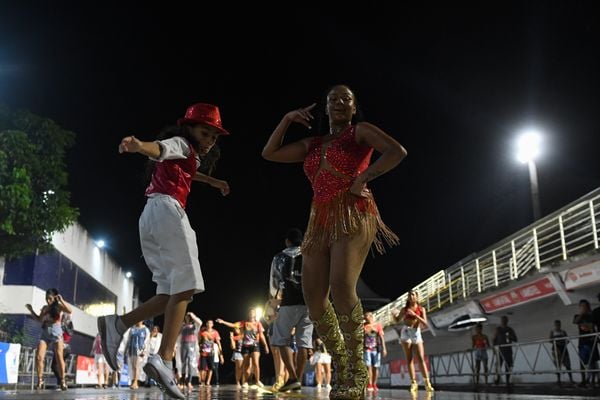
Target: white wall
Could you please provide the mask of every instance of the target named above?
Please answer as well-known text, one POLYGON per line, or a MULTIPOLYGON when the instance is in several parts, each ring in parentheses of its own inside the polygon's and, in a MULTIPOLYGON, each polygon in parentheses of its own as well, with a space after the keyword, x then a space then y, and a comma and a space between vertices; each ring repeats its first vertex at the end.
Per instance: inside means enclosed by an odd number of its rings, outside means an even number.
POLYGON ((71 260, 112 292, 118 296, 117 313, 122 314, 124 310, 127 312, 131 310, 133 306, 134 285, 133 280, 126 278, 124 272, 121 268, 104 250, 97 248, 94 241, 85 229, 78 224, 73 224, 64 232, 55 233, 52 238, 52 244, 58 251, 71 260))

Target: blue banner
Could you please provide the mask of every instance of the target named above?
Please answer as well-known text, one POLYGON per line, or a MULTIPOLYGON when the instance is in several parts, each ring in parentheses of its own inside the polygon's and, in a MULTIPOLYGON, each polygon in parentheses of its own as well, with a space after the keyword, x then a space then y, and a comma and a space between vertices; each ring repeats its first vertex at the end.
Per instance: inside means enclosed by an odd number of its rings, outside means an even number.
POLYGON ((0 384, 12 384, 17 383, 20 352, 21 346, 20 344, 6 343, 0 342, 0 384))

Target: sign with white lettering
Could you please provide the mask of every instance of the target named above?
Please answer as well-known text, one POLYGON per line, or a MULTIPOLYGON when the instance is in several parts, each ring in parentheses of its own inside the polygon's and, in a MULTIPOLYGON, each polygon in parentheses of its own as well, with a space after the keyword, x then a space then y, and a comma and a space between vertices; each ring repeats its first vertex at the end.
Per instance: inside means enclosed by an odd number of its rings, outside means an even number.
POLYGON ((484 310, 488 313, 494 312, 521 304, 547 297, 556 293, 557 292, 547 276, 521 286, 489 296, 480 300, 480 303, 484 310))

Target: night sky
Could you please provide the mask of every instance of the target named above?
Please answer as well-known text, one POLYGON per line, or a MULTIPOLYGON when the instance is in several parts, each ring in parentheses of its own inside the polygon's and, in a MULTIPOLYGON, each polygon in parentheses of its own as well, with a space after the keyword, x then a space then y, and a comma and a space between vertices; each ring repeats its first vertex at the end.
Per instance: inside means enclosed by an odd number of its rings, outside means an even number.
MULTIPOLYGON (((263 8, 258 4, 210 8, 202 1, 194 8, 189 2, 155 8, 105 2, 6 1, 0 2, 0 102, 53 119, 78 135, 67 159, 72 204, 80 209, 80 222, 94 237, 106 239, 110 255, 127 270, 132 270, 143 301, 156 290, 140 255, 137 222, 144 204, 144 156, 117 154, 120 138, 132 134, 151 141, 162 127, 174 123, 193 102, 211 102, 220 106, 224 127, 233 134, 221 140, 222 156, 214 176, 229 181, 232 193, 224 198, 215 189, 195 183, 186 209, 198 236, 200 259, 207 289, 189 306, 202 318, 242 319, 248 306, 266 301, 269 266, 273 255, 284 247, 283 236, 288 227, 306 228, 312 192, 299 164, 276 164, 261 159, 260 152, 271 132, 286 112, 318 101, 328 87, 344 82, 354 89, 366 119, 389 133, 407 149, 409 155, 396 169, 370 183, 384 221, 401 237, 401 245, 367 261, 362 278, 377 294, 393 299, 436 272, 486 247, 532 222, 528 167, 515 161, 515 139, 519 129, 533 124, 543 130, 543 154, 538 164, 542 214, 547 214, 600 186, 599 128, 600 96, 600 20, 590 1, 456 3, 440 7, 394 2, 392 7, 340 4, 339 9, 311 8, 298 3, 285 4, 291 10, 263 8)), ((288 132, 289 141, 309 134, 299 124, 288 132)))

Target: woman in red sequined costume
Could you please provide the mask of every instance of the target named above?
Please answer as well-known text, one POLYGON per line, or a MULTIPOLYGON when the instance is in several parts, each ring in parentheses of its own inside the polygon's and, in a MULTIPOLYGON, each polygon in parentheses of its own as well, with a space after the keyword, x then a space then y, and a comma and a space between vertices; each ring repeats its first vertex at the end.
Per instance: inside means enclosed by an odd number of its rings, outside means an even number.
POLYGON ((317 111, 325 111, 324 122, 328 122, 328 130, 316 132, 323 136, 310 137, 284 145, 283 140, 288 127, 294 122, 311 127, 313 105, 287 113, 271 135, 262 153, 265 159, 277 162, 303 162, 305 172, 314 190, 311 212, 302 248, 303 258, 302 284, 306 303, 319 335, 332 355, 336 375, 330 397, 340 399, 363 398, 368 374, 363 359, 363 311, 356 292, 356 285, 366 257, 372 244, 381 254, 384 240, 390 245, 397 244, 398 239, 381 220, 372 194, 365 184, 395 167, 406 155, 406 151, 398 142, 374 125, 364 122, 356 123, 357 105, 354 93, 346 85, 338 85, 328 90, 324 107, 317 111), (382 154, 373 164, 369 165, 373 149, 382 154), (330 291, 334 306, 329 301, 330 291))

